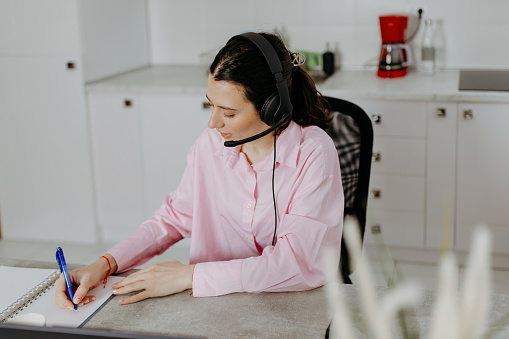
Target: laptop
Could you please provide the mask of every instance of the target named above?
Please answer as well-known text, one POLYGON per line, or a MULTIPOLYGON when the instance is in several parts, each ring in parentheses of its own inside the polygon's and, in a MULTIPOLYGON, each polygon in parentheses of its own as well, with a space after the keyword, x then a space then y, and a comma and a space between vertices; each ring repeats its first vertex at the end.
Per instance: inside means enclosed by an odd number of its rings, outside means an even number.
POLYGON ((57 339, 70 338, 85 339, 118 338, 147 339, 189 339, 190 337, 158 335, 152 334, 137 333, 103 330, 84 328, 47 327, 32 326, 3 323, 0 322, 0 338, 5 339, 57 339))

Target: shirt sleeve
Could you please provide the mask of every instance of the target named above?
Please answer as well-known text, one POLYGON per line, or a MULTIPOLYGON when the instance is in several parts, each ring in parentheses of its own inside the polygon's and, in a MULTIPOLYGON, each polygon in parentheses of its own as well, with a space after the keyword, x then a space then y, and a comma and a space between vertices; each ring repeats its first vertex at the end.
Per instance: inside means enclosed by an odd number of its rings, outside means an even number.
POLYGON ((185 237, 191 237, 193 188, 192 169, 193 167, 192 156, 194 145, 188 153, 186 169, 177 189, 166 196, 161 207, 155 213, 151 218, 144 222, 141 226, 125 239, 118 243, 107 251, 114 257, 118 265, 117 272, 123 272, 143 264, 155 256, 161 254, 171 246, 185 237))
POLYGON ((322 259, 323 249, 327 246, 335 249, 339 260, 342 229, 344 198, 337 154, 333 148, 331 152, 314 152, 307 161, 310 165, 305 167, 295 187, 285 213, 278 224, 278 235, 276 245, 267 246, 260 256, 221 262, 196 263, 193 279, 193 295, 197 297, 213 296, 237 292, 268 292, 309 290, 323 285, 325 281, 322 259), (324 156, 335 161, 324 160, 324 156))

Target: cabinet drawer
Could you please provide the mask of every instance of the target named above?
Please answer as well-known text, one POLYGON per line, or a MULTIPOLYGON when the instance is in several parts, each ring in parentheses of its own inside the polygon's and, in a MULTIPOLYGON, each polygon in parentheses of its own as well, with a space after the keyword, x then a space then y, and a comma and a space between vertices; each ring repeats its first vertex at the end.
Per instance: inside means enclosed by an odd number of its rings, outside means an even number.
POLYGON ((398 174, 425 175, 426 161, 426 143, 424 139, 411 139, 397 138, 379 137, 374 139, 373 152, 373 160, 371 169, 372 173, 381 174, 398 174))
POLYGON ((374 101, 356 101, 357 104, 366 111, 373 121, 373 127, 375 138, 378 136, 393 136, 426 137, 426 104, 421 102, 396 102, 374 101))
POLYGON ((370 186, 370 199, 368 203, 368 207, 375 209, 383 209, 395 211, 403 211, 424 212, 425 202, 425 181, 424 177, 420 177, 383 175, 371 175, 370 186))
POLYGON ((364 242, 368 244, 375 244, 375 241, 371 232, 371 227, 375 225, 379 225, 381 229, 381 233, 384 241, 387 245, 394 246, 417 247, 422 248, 424 245, 424 213, 400 212, 387 211, 369 207, 368 210, 364 242))

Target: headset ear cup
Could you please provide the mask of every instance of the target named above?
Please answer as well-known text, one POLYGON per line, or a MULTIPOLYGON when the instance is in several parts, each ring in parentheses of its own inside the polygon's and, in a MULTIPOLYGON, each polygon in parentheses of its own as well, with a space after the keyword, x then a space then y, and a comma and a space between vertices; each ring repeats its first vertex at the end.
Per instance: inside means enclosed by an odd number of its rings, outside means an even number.
POLYGON ((279 95, 276 93, 274 93, 265 101, 260 112, 261 120, 269 126, 270 126, 274 125, 276 121, 275 117, 277 113, 280 103, 279 95))

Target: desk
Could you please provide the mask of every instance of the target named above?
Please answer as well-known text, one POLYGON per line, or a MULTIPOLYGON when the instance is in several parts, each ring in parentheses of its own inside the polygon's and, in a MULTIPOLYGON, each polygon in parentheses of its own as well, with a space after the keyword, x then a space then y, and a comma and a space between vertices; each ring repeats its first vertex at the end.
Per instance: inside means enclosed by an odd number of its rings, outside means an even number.
MULTIPOLYGON (((193 298, 188 291, 170 296, 150 299, 129 305, 119 305, 120 296, 116 296, 95 315, 84 327, 91 328, 173 335, 194 336, 212 338, 323 338, 331 318, 326 305, 326 294, 323 287, 313 290, 304 292, 251 294, 239 293, 216 297, 202 298, 193 298)), ((341 290, 351 316, 352 323, 357 338, 369 338, 368 327, 364 324, 359 302, 359 291, 355 285, 342 285, 341 290)), ((422 338, 426 338, 430 324, 436 292, 431 290, 424 290, 422 299, 407 323, 418 328, 422 338)), ((492 295, 489 325, 509 310, 509 295, 492 295)), ((0 265, 26 267, 55 268, 56 264, 30 261, 0 259, 0 265)), ((382 298, 389 290, 384 287, 376 287, 377 298, 382 298)), ((494 338, 509 338, 509 327, 507 329, 494 338)), ((402 338, 395 321, 393 326, 395 338, 402 338)), ((128 275, 128 272, 120 275, 128 275)))
MULTIPOLYGON (((97 313, 84 327, 123 331, 192 336, 212 338, 324 338, 331 317, 328 313, 324 287, 304 292, 270 293, 251 294, 247 293, 237 293, 218 297, 196 298, 190 295, 191 290, 165 297, 153 298, 129 305, 119 305, 118 302, 123 296, 116 296, 97 313)), ((0 265, 25 267, 54 268, 57 264, 31 261, 0 259, 0 265)), ((128 271, 120 275, 129 275, 128 271)), ((77 268, 69 265, 70 269, 77 268)))

